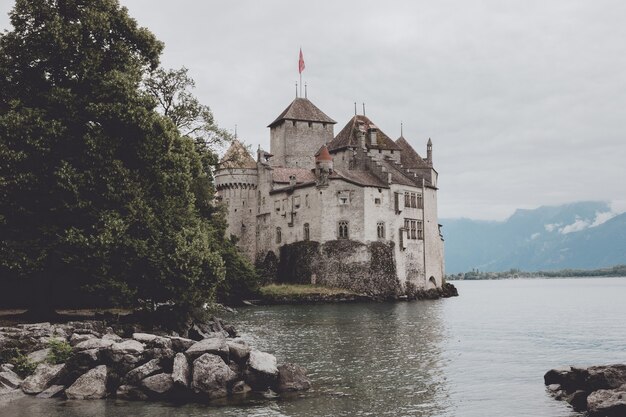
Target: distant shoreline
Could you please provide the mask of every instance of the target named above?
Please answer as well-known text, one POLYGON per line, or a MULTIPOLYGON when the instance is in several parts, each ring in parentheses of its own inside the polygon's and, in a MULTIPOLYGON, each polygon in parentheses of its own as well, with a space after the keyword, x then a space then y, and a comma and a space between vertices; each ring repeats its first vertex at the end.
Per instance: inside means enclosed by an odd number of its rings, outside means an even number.
POLYGON ((543 278, 547 279, 556 278, 588 278, 611 277, 626 277, 626 265, 618 265, 608 268, 604 268, 589 270, 566 269, 555 271, 543 271, 529 272, 516 269, 512 269, 508 271, 496 272, 488 272, 476 270, 446 276, 446 280, 450 281, 473 280, 491 280, 508 279, 531 278, 543 278))

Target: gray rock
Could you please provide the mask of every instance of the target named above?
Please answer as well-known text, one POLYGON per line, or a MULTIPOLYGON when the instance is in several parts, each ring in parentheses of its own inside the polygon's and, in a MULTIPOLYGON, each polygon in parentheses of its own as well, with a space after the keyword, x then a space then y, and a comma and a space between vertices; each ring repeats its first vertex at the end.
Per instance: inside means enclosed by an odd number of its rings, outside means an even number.
POLYGON ((186 356, 182 353, 177 353, 174 359, 172 373, 172 378, 174 383, 178 386, 185 387, 189 387, 190 373, 190 367, 186 356))
POLYGON ((306 376, 306 369, 303 368, 295 364, 288 363, 278 367, 279 374, 278 379, 277 392, 299 391, 307 390, 312 386, 309 380, 306 376))
POLYGON ((90 338, 92 339, 85 340, 79 343, 74 346, 74 351, 78 351, 94 349, 105 349, 111 347, 115 342, 111 340, 106 339, 90 338))
POLYGON ((48 388, 40 393, 35 397, 40 398, 52 398, 58 396, 63 393, 64 389, 65 391, 65 386, 61 385, 53 385, 48 388))
POLYGON ((23 381, 23 379, 19 377, 16 373, 11 370, 6 370, 1 372, 0 373, 0 383, 13 389, 16 389, 20 387, 23 381))
POLYGON ((107 369, 105 365, 99 365, 78 378, 65 392, 68 399, 100 399, 105 397, 107 393, 106 389, 107 369))
POLYGON ((229 348, 224 337, 215 337, 202 340, 193 344, 185 353, 190 360, 194 360, 206 353, 217 355, 223 358, 225 362, 228 362, 229 348))
POLYGON ((131 385, 122 385, 117 388, 116 395, 117 399, 130 400, 147 400, 148 396, 139 388, 135 386, 131 385))
POLYGON ((144 333, 133 333, 133 339, 142 343, 149 347, 158 348, 165 348, 172 349, 172 340, 168 337, 160 336, 152 334, 144 333))
POLYGON ((614 364, 616 365, 592 366, 586 369, 586 373, 585 384, 588 391, 593 391, 601 389, 615 389, 620 387, 626 383, 626 365, 622 364, 614 364))
POLYGON ((78 344, 87 340, 96 338, 97 337, 91 334, 81 334, 73 333, 70 338, 69 342, 71 346, 75 346, 78 344))
POLYGON ((78 377, 99 364, 102 359, 102 349, 88 349, 76 352, 66 362, 63 374, 62 383, 70 386, 78 377))
POLYGON ((248 359, 251 349, 250 347, 244 344, 232 341, 226 341, 227 345, 229 349, 229 354, 231 359, 237 362, 244 362, 248 359))
POLYGON ((104 335, 103 334, 102 339, 107 340, 111 340, 114 342, 121 342, 123 339, 118 335, 114 333, 108 333, 104 335))
POLYGON ((197 342, 193 340, 186 338, 174 336, 168 338, 172 341, 172 347, 174 351, 179 352, 183 352, 190 348, 190 347, 197 342))
POLYGON ((276 364, 276 359, 273 355, 253 349, 250 354, 247 364, 247 368, 244 373, 244 378, 247 384, 251 386, 254 391, 264 391, 276 385, 278 377, 278 370, 276 364))
POLYGON ((566 401, 572 406, 575 411, 582 411, 586 410, 588 393, 582 390, 578 390, 566 397, 566 401))
POLYGON ((0 371, 13 371, 14 369, 14 365, 12 364, 1 364, 0 367, 0 371))
POLYGON ((195 393, 205 395, 210 399, 220 398, 228 395, 228 387, 236 380, 237 376, 224 362, 221 357, 209 353, 205 353, 196 359, 193 363, 193 369, 191 387, 195 393))
POLYGON ((141 380, 149 376, 162 372, 163 370, 158 359, 153 359, 142 365, 128 372, 122 379, 123 385, 133 385, 137 383, 141 380))
POLYGON ((54 381, 58 379, 64 367, 64 364, 52 365, 45 363, 40 363, 35 370, 33 374, 26 378, 22 383, 21 387, 25 394, 37 394, 43 391, 51 385, 54 381))
POLYGON ((132 338, 142 343, 149 343, 157 339, 159 336, 153 334, 145 333, 133 333, 132 338))
POLYGON ((587 398, 587 409, 590 416, 617 417, 621 417, 626 416, 626 385, 616 389, 609 390, 601 389, 591 393, 587 398))
POLYGON ((37 363, 45 362, 47 358, 50 351, 49 347, 44 349, 42 349, 29 353, 27 356, 30 361, 37 363))
POLYGON ((126 340, 126 341, 115 343, 110 347, 111 351, 115 353, 130 354, 141 354, 144 350, 143 344, 138 341, 134 340, 126 340))
POLYGON ((233 385, 232 392, 233 395, 238 395, 245 394, 251 391, 252 390, 250 386, 248 385, 243 381, 238 381, 233 385))
POLYGON ((172 390, 174 386, 174 383, 171 375, 166 373, 161 373, 146 378, 141 381, 141 386, 147 391, 149 395, 156 396, 162 396, 166 394, 172 390))

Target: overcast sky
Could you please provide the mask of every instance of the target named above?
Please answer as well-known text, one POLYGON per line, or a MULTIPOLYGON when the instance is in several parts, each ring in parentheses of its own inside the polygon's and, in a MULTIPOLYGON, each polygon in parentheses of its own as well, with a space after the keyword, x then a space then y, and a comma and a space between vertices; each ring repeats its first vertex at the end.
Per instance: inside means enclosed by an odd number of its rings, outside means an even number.
MULTIPOLYGON (((302 79, 308 83, 308 98, 337 122, 335 133, 354 115, 354 101, 366 103, 366 113, 389 137, 398 138, 403 120, 405 136, 422 155, 429 136, 433 141, 435 167, 439 173, 439 217, 466 217, 484 219, 504 219, 518 209, 585 200, 611 200, 618 211, 626 210, 626 1, 537 1, 469 0, 447 1, 272 1, 120 0, 141 25, 149 28, 166 46, 161 63, 169 68, 187 67, 198 85, 194 93, 212 109, 220 126, 231 129, 237 124, 240 138, 251 145, 269 148, 269 123, 294 99, 299 47, 303 50, 306 66, 302 79)), ((8 28, 7 13, 14 2, 0 0, 0 27, 8 28)))

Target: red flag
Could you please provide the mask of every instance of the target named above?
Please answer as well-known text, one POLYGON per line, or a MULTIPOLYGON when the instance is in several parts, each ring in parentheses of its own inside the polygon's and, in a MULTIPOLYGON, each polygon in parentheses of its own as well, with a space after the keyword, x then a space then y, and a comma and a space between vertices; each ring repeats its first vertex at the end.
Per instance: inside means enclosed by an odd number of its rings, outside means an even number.
POLYGON ((302 51, 300 47, 299 60, 299 73, 301 74, 305 68, 305 64, 302 51))

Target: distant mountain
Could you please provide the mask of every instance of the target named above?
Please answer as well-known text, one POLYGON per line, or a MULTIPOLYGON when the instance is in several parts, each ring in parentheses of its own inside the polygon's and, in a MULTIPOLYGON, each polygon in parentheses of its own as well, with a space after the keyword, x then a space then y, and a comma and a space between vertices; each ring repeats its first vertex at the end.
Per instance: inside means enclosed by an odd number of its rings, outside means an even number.
POLYGON ((580 202, 558 206, 545 206, 530 210, 517 210, 510 218, 501 222, 464 219, 442 219, 445 242, 446 272, 450 274, 478 269, 482 271, 503 271, 515 268, 526 271, 555 270, 567 268, 592 269, 612 266, 626 263, 626 212, 616 216, 605 202, 580 202))

